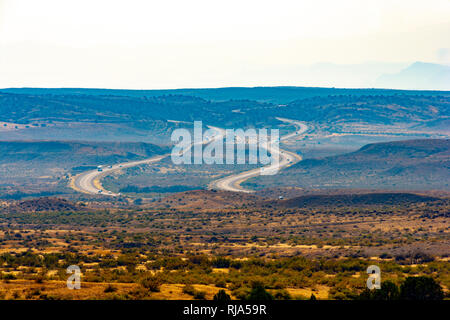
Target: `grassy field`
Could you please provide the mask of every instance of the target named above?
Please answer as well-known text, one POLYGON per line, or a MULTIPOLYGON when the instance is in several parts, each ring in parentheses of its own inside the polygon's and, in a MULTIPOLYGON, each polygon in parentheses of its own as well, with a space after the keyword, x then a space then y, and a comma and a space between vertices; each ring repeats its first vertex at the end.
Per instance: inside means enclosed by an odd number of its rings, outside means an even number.
POLYGON ((373 264, 380 266, 383 281, 391 281, 399 286, 409 277, 424 276, 433 278, 446 293, 450 287, 449 238, 449 201, 445 198, 396 195, 403 200, 395 204, 389 202, 394 194, 380 194, 375 197, 377 203, 372 203, 374 196, 361 196, 352 204, 346 203, 348 196, 342 196, 341 204, 331 207, 319 204, 302 206, 297 198, 276 201, 254 195, 207 191, 189 191, 128 209, 111 207, 95 208, 96 202, 83 202, 75 203, 54 199, 26 202, 3 202, 0 217, 0 296, 4 299, 211 299, 222 288, 234 299, 247 299, 255 283, 260 283, 275 299, 308 299, 312 294, 318 299, 355 299, 363 292, 367 278, 366 268, 373 264), (82 290, 68 290, 65 286, 66 268, 74 263, 82 270, 82 290), (287 207, 279 204, 284 202, 289 203, 287 207))

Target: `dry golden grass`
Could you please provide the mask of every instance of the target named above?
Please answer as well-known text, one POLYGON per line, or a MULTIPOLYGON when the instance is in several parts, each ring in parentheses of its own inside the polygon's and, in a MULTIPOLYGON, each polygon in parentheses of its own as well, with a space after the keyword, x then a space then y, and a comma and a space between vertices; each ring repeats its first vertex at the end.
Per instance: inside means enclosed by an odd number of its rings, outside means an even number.
POLYGON ((299 297, 305 298, 309 299, 311 296, 311 294, 314 294, 317 299, 327 299, 328 297, 329 292, 330 288, 326 286, 320 285, 318 285, 314 288, 286 288, 287 292, 288 291, 292 298, 299 297))
MULTIPOLYGON (((161 300, 193 300, 192 296, 183 292, 184 284, 163 284, 160 289, 160 292, 152 293, 151 298, 161 300)), ((217 287, 213 285, 206 285, 196 284, 192 286, 196 289, 194 290, 206 292, 205 297, 208 300, 212 300, 214 296, 218 291, 222 289, 217 287)), ((228 289, 223 289, 228 293, 231 297, 231 294, 228 289)))
POLYGON ((229 273, 230 269, 229 271, 229 268, 212 268, 213 272, 216 273, 229 273))
MULTIPOLYGON (((7 281, 0 281, 0 300, 9 299, 25 299, 30 300, 47 298, 48 299, 80 300, 117 299, 122 297, 127 294, 141 291, 146 295, 137 297, 142 298, 160 300, 191 300, 195 299, 191 295, 183 293, 184 284, 163 284, 160 288, 160 292, 150 292, 142 288, 139 284, 133 283, 104 283, 82 282, 80 290, 72 290, 68 289, 65 281, 48 280, 38 284, 35 280, 11 280, 7 281), (109 285, 116 289, 114 292, 104 292, 109 285)), ((206 300, 212 300, 215 294, 221 289, 213 285, 206 285, 196 284, 192 286, 198 291, 204 291, 206 300)), ((231 296, 230 290, 224 289, 227 293, 231 296)))
MULTIPOLYGON (((92 283, 82 282, 79 290, 69 290, 65 281, 44 281, 42 284, 32 280, 12 280, 0 282, 0 297, 3 299, 41 299, 45 297, 50 298, 54 298, 67 300, 108 299, 112 299, 112 293, 104 293, 105 289, 108 287, 109 283, 92 283)), ((139 284, 133 284, 113 283, 112 286, 117 289, 114 294, 118 296, 128 293, 139 288, 139 284)))

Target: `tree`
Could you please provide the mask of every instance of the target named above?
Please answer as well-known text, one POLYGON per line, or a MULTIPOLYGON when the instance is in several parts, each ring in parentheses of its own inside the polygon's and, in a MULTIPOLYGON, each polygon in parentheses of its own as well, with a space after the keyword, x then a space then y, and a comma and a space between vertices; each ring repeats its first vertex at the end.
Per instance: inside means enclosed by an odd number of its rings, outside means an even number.
POLYGON ((221 289, 214 295, 213 300, 216 301, 230 301, 231 299, 231 297, 224 291, 226 290, 221 289))
POLYGON ((400 288, 400 299, 405 300, 443 300, 444 296, 443 290, 439 284, 432 278, 424 276, 418 277, 408 277, 402 284, 400 288))
POLYGON ((386 281, 382 282, 381 287, 379 290, 375 290, 374 294, 376 300, 398 300, 399 296, 399 290, 397 285, 391 281, 386 281))
POLYGON ((399 298, 399 290, 396 284, 390 281, 383 281, 380 289, 373 289, 371 290, 367 289, 362 292, 359 296, 358 298, 362 300, 398 300, 399 298))
POLYGON ((272 300, 274 299, 272 295, 268 292, 267 292, 261 282, 254 282, 252 286, 252 289, 248 297, 247 296, 247 300, 272 300))
POLYGON ((314 294, 311 294, 311 296, 309 300, 317 300, 314 294))

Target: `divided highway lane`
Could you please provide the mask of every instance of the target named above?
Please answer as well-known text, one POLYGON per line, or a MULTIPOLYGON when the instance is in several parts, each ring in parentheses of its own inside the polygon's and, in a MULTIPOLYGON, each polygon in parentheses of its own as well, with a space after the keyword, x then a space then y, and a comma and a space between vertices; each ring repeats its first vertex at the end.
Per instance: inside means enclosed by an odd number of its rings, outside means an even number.
MULTIPOLYGON (((272 171, 276 171, 275 174, 280 170, 286 167, 294 164, 302 160, 301 156, 295 153, 285 150, 279 149, 278 151, 280 160, 278 164, 265 166, 261 168, 254 169, 237 174, 222 178, 212 182, 209 186, 210 189, 216 189, 228 191, 250 193, 254 191, 246 189, 241 186, 244 181, 262 174, 268 174, 272 171)), ((299 129, 294 132, 280 138, 280 142, 294 137, 302 135, 308 130, 308 126, 300 121, 282 118, 277 118, 278 120, 293 124, 299 129)), ((271 144, 268 152, 276 154, 276 150, 271 148, 271 144)))
POLYGON ((144 164, 150 164, 159 161, 168 156, 168 155, 155 156, 155 157, 143 160, 124 163, 119 164, 108 167, 102 167, 102 171, 94 170, 88 171, 80 174, 74 177, 73 182, 73 189, 82 192, 92 194, 104 194, 112 196, 118 196, 120 195, 106 190, 101 186, 100 182, 100 178, 119 170, 136 166, 144 164))
MULTIPOLYGON (((128 168, 144 164, 150 164, 155 163, 171 155, 169 154, 165 154, 142 160, 129 162, 108 166, 103 166, 102 171, 94 170, 89 171, 79 174, 74 177, 70 186, 76 191, 91 194, 100 194, 112 196, 117 196, 121 195, 104 189, 101 184, 100 179, 107 175, 119 170, 128 168)), ((191 144, 191 149, 196 144, 205 144, 218 139, 223 139, 225 134, 225 130, 216 127, 208 126, 211 129, 215 130, 218 133, 211 138, 203 142, 191 144)), ((188 149, 183 152, 186 152, 188 149)))

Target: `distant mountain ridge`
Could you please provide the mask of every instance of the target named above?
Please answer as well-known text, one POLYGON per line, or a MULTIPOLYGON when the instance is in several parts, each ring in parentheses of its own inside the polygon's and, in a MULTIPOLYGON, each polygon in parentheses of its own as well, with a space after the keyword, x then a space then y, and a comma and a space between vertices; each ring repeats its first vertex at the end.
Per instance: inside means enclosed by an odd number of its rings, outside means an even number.
POLYGON ((376 80, 375 85, 376 87, 380 87, 398 89, 408 89, 412 90, 417 89, 440 90, 450 90, 450 66, 431 63, 416 62, 397 73, 393 74, 385 74, 381 76, 376 80))
POLYGON ((401 94, 424 95, 450 95, 450 87, 448 92, 433 91, 425 90, 397 90, 393 89, 349 88, 312 87, 294 86, 282 86, 266 87, 263 86, 259 87, 239 87, 205 88, 166 89, 144 90, 111 89, 91 88, 10 88, 0 89, 0 93, 9 93, 33 95, 82 95, 105 96, 154 97, 166 95, 182 95, 200 98, 213 101, 242 100, 252 100, 262 102, 286 104, 295 100, 316 97, 332 95, 352 95, 357 96, 380 95, 396 95, 401 94))

